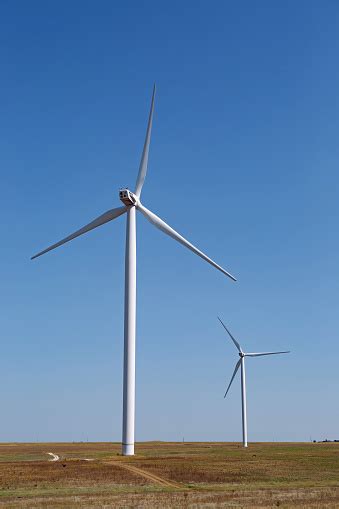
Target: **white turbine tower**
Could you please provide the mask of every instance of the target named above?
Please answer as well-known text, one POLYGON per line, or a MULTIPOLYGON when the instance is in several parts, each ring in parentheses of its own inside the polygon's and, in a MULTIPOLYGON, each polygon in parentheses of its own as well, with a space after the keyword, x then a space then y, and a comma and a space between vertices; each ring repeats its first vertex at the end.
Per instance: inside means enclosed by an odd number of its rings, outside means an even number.
POLYGON ((32 259, 42 255, 81 235, 114 219, 125 213, 127 214, 125 266, 125 303, 124 326, 124 364, 123 387, 123 420, 122 451, 123 455, 134 455, 135 403, 135 350, 136 328, 136 210, 140 211, 153 225, 172 238, 186 247, 226 275, 235 281, 234 277, 184 238, 161 219, 141 204, 140 197, 147 171, 149 150, 154 107, 155 91, 154 87, 144 146, 134 193, 126 188, 119 191, 119 196, 124 206, 109 210, 95 219, 87 225, 35 255, 32 259))
POLYGON ((284 354, 290 353, 290 351, 269 352, 249 353, 245 353, 242 349, 240 345, 232 335, 220 318, 218 317, 220 322, 230 337, 237 349, 240 358, 236 364, 234 371, 224 397, 225 398, 229 390, 237 372, 240 366, 241 368, 241 385, 242 407, 242 423, 243 445, 246 448, 248 444, 247 441, 247 423, 246 400, 246 390, 245 367, 245 357, 256 357, 269 355, 284 354))

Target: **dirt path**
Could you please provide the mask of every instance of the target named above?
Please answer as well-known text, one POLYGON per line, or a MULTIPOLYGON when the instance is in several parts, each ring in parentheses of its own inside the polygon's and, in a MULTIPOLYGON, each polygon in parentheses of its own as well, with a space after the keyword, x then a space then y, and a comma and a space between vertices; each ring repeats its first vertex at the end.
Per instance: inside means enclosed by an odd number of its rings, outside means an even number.
POLYGON ((183 490, 184 486, 180 484, 163 478, 128 463, 113 460, 109 462, 105 461, 104 463, 109 464, 113 464, 117 466, 125 469, 133 473, 141 476, 148 480, 152 481, 156 484, 167 487, 170 487, 183 490))
POLYGON ((59 456, 51 452, 46 453, 51 456, 53 457, 48 461, 50 461, 54 462, 59 460, 60 459, 59 456))

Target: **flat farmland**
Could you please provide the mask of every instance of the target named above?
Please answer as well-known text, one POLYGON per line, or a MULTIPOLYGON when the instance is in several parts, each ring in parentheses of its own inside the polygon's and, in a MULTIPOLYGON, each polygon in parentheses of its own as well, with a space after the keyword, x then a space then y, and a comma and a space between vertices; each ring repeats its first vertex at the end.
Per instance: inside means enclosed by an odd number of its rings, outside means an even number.
POLYGON ((116 507, 121 508, 176 507, 180 508, 217 507, 277 507, 328 508, 339 507, 339 443, 252 443, 246 450, 236 443, 184 443, 146 442, 136 444, 136 457, 126 457, 120 456, 120 444, 104 443, 0 443, 0 507, 11 508, 103 508, 116 507))

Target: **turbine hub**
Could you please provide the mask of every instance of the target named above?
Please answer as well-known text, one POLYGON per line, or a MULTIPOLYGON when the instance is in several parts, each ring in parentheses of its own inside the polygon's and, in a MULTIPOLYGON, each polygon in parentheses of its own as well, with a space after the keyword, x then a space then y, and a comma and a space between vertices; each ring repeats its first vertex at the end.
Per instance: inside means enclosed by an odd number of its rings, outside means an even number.
POLYGON ((241 358, 245 357, 245 354, 243 352, 239 352, 239 357, 241 358))
POLYGON ((119 197, 122 202, 127 206, 136 206, 139 200, 137 196, 132 192, 126 188, 127 189, 121 189, 119 192, 119 197))

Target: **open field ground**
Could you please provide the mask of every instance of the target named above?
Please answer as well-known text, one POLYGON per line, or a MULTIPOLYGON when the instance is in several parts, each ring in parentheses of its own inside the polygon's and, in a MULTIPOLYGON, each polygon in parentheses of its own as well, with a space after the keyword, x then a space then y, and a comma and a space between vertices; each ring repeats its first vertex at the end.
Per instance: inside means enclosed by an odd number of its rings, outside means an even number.
POLYGON ((120 456, 120 444, 95 443, 0 444, 0 508, 101 508, 118 507, 157 508, 176 507, 180 508, 217 507, 260 507, 339 508, 339 443, 252 443, 246 451, 235 443, 172 443, 150 442, 136 445, 137 456, 129 458, 120 456))

